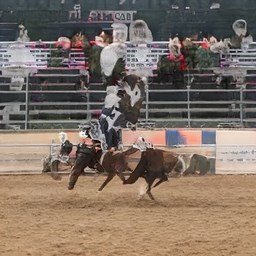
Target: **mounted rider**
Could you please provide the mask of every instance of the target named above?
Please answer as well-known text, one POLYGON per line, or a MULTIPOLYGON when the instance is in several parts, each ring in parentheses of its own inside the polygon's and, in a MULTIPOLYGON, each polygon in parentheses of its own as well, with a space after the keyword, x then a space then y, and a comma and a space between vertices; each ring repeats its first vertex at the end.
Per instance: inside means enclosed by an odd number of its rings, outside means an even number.
POLYGON ((77 146, 77 153, 83 151, 89 153, 96 153, 100 150, 102 150, 101 140, 93 139, 93 137, 91 131, 92 128, 90 124, 87 124, 83 125, 80 132, 79 131, 80 142, 77 146))
POLYGON ((101 172, 104 172, 104 169, 97 159, 97 154, 101 152, 103 150, 102 143, 99 139, 94 139, 91 132, 92 128, 91 124, 87 124, 83 125, 80 132, 79 131, 80 143, 77 145, 76 158, 80 158, 84 156, 89 156, 92 160, 92 164, 94 168, 101 172))

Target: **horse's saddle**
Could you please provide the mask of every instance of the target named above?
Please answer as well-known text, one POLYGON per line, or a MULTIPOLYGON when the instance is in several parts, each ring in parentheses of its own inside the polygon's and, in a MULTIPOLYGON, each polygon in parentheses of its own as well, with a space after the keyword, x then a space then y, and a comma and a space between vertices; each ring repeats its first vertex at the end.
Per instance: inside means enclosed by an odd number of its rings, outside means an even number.
POLYGON ((81 145, 80 143, 77 147, 77 154, 81 153, 84 154, 90 154, 88 155, 92 154, 95 154, 96 152, 92 144, 92 147, 91 145, 89 146, 83 143, 81 145))

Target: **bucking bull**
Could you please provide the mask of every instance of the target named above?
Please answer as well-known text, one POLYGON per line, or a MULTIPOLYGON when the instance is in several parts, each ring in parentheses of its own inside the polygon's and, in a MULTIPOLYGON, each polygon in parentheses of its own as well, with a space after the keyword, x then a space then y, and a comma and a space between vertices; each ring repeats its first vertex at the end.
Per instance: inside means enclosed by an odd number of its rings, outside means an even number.
MULTIPOLYGON (((143 138, 139 138, 137 143, 136 143, 131 147, 124 151, 120 151, 112 152, 94 149, 94 145, 90 148, 82 144, 78 144, 77 147, 75 161, 69 176, 68 189, 72 191, 80 175, 83 174, 85 168, 87 167, 95 169, 99 172, 107 173, 106 179, 98 190, 101 191, 113 178, 116 175, 122 180, 123 184, 133 184, 141 177, 145 179, 147 186, 145 193, 153 200, 155 199, 151 193, 152 186, 156 179, 160 179, 154 184, 154 188, 163 182, 168 180, 168 176, 171 171, 179 174, 183 172, 185 167, 184 161, 180 155, 172 152, 154 148, 147 143, 143 138), (130 170, 130 175, 126 180, 123 173, 130 170)), ((60 154, 63 156, 69 155, 72 150, 73 145, 70 141, 66 140, 61 146, 60 154)))

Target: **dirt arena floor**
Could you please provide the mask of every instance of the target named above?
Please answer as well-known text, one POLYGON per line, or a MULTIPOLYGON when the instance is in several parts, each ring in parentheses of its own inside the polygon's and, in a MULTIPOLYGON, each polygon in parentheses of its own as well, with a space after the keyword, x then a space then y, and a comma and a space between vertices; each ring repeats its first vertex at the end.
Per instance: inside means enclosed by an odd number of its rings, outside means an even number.
POLYGON ((151 201, 146 197, 138 201, 138 193, 141 183, 124 186, 117 177, 99 194, 97 189, 105 177, 80 177, 74 191, 67 191, 67 175, 60 181, 56 181, 46 174, 39 175, 1 176, 0 197, 0 256, 27 255, 39 256, 66 255, 102 255, 106 256, 123 255, 133 256, 138 255, 171 255, 224 256, 231 255, 256 256, 256 176, 249 175, 192 177, 174 178, 152 190, 157 201, 151 201))

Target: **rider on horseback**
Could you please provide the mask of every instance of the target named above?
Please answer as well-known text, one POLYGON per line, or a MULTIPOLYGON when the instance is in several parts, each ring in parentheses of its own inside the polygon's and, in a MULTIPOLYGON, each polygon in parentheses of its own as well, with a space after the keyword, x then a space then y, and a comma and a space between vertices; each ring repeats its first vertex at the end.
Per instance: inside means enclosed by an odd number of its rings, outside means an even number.
POLYGON ((83 125, 82 129, 79 133, 79 137, 81 138, 81 142, 77 145, 78 150, 87 151, 93 153, 91 152, 96 152, 96 153, 100 150, 102 150, 101 142, 98 140, 92 138, 91 130, 91 126, 88 124, 84 124, 86 125, 83 125))
POLYGON ((99 152, 102 151, 102 145, 100 140, 94 139, 91 133, 91 130, 92 128, 90 124, 86 124, 84 125, 83 125, 82 129, 79 133, 79 137, 81 138, 81 141, 77 146, 76 156, 78 156, 78 154, 86 155, 90 155, 92 157, 94 164, 94 168, 101 172, 104 172, 104 170, 100 163, 96 160, 96 157, 99 152))

